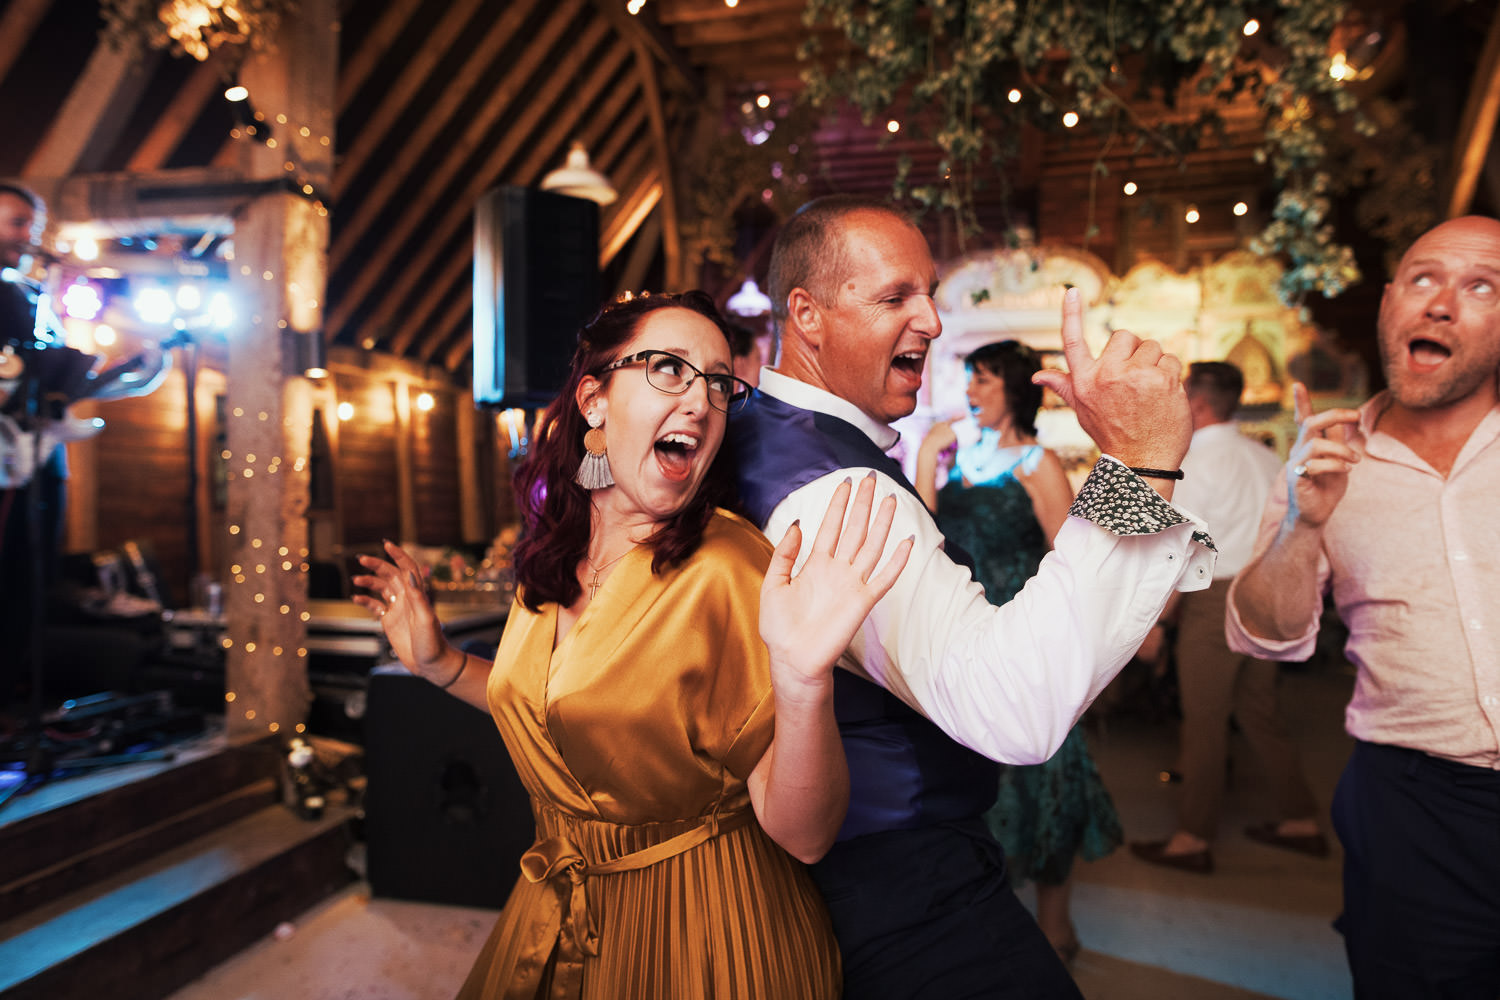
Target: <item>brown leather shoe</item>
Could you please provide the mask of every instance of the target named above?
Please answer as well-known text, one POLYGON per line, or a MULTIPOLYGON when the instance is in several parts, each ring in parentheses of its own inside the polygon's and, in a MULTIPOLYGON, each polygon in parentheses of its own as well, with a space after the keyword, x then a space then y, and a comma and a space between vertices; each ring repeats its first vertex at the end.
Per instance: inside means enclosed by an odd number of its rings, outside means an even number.
POLYGON ((1248 838, 1264 844, 1279 847, 1320 858, 1328 857, 1330 849, 1327 839, 1320 833, 1305 835, 1290 835, 1279 833, 1278 824, 1275 820, 1247 826, 1244 831, 1248 838))
POLYGON ((1212 874, 1214 867, 1211 851, 1206 848, 1198 851, 1170 854, 1165 852, 1168 841, 1164 840, 1131 842, 1130 849, 1137 857, 1150 863, 1199 874, 1212 874))

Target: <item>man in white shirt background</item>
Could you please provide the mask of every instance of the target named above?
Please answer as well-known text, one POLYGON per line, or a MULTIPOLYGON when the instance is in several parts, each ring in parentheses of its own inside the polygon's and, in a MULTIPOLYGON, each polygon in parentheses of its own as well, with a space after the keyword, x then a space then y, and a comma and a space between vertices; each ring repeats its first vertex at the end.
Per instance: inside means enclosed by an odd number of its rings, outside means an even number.
POLYGON ((1182 714, 1179 765, 1181 780, 1177 830, 1166 840, 1132 842, 1131 851, 1147 862, 1204 874, 1214 871, 1211 847, 1216 835, 1224 790, 1231 714, 1266 773, 1276 818, 1245 829, 1252 839, 1319 857, 1328 855, 1328 845, 1316 822, 1317 806, 1297 750, 1277 707, 1278 664, 1229 650, 1225 636, 1225 605, 1230 582, 1251 557, 1263 508, 1282 467, 1274 451, 1241 433, 1235 418, 1245 382, 1239 368, 1225 361, 1192 363, 1185 384, 1194 430, 1182 467, 1186 477, 1174 494, 1174 502, 1204 519, 1219 551, 1213 583, 1207 590, 1173 595, 1166 615, 1177 617, 1175 656, 1182 714))

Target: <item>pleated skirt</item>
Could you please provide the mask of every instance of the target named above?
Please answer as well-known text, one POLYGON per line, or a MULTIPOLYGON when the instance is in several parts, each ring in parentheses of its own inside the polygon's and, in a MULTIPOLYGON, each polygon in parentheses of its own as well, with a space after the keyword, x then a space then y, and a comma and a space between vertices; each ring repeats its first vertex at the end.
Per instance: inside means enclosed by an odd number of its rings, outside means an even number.
MULTIPOLYGON (((459 994, 459 1000, 497 1000, 514 997, 601 1000, 691 1000, 695 998, 762 1000, 833 1000, 842 991, 839 954, 826 910, 804 867, 771 840, 753 820, 680 853, 640 869, 585 876, 582 886, 597 937, 596 953, 582 956, 582 976, 558 971, 560 934, 556 914, 579 898, 566 879, 534 882, 522 875, 459 994), (538 955, 546 955, 539 983, 535 974, 538 955)), ((542 808, 537 809, 537 843, 564 836, 588 864, 605 862, 654 846, 697 825, 696 821, 630 826, 585 819, 542 808)))

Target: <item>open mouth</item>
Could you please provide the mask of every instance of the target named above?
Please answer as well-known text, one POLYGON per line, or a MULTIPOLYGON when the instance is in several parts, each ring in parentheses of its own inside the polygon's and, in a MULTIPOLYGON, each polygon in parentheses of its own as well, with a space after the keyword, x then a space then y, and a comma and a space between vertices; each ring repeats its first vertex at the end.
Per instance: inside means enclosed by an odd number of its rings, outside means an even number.
POLYGON ((1421 370, 1430 370, 1439 366, 1451 356, 1451 350, 1446 346, 1431 340, 1419 338, 1411 341, 1408 345, 1409 356, 1414 368, 1421 370))
POLYGON ((659 467, 666 478, 672 481, 681 481, 686 479, 691 471, 693 458, 699 448, 699 440, 694 436, 678 432, 665 435, 654 443, 654 449, 659 467))
POLYGON ((898 354, 893 360, 892 367, 899 372, 917 380, 921 379, 925 358, 925 353, 918 351, 898 354))

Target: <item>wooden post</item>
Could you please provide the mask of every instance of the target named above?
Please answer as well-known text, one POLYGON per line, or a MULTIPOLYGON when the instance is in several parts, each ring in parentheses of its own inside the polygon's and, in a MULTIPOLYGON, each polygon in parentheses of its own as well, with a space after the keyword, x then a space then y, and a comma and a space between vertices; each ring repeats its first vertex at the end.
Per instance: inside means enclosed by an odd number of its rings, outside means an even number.
POLYGON ((249 58, 239 74, 260 117, 256 135, 241 141, 240 163, 246 178, 286 180, 286 186, 257 198, 236 223, 232 286, 240 308, 240 322, 231 335, 227 381, 229 473, 227 521, 230 574, 225 587, 227 667, 226 722, 232 736, 301 732, 312 701, 306 653, 309 473, 313 392, 301 371, 297 337, 320 336, 328 235, 328 212, 302 185, 326 191, 331 176, 337 53, 335 0, 305 0, 282 24, 274 50, 249 58))

